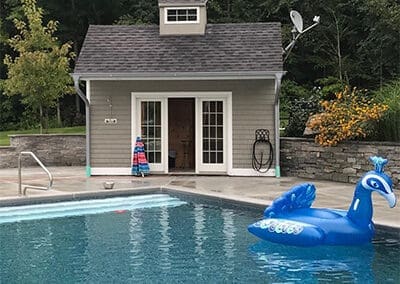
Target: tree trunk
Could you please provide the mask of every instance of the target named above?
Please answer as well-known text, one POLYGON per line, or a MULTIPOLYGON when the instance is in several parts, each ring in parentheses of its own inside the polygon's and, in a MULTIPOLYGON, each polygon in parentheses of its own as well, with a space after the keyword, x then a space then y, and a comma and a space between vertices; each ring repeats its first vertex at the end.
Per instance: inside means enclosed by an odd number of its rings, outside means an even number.
POLYGON ((42 104, 39 104, 39 108, 40 122, 40 134, 43 134, 43 123, 44 125, 43 118, 43 109, 42 104))
POLYGON ((49 123, 48 108, 45 108, 44 111, 44 133, 47 134, 48 134, 49 123))
MULTIPOLYGON (((79 34, 78 34, 75 29, 73 36, 73 48, 75 55, 78 55, 79 53, 78 43, 79 41, 79 34)), ((75 98, 75 111, 76 109, 75 117, 79 115, 80 111, 80 99, 78 95, 76 95, 75 98)), ((71 0, 71 17, 75 17, 73 16, 76 15, 76 5, 75 0, 71 0)), ((79 19, 75 18, 77 23, 78 21, 79 23, 79 19)))
POLYGON ((57 100, 57 125, 58 127, 62 127, 61 115, 60 106, 60 102, 61 101, 57 100))
POLYGON ((338 64, 338 68, 339 78, 341 83, 343 82, 342 67, 342 59, 341 52, 340 35, 339 22, 336 16, 334 11, 332 11, 333 16, 335 21, 336 29, 336 34, 337 48, 338 64))
POLYGON ((383 43, 381 39, 380 46, 380 58, 379 75, 380 81, 379 81, 380 86, 380 90, 382 90, 383 84, 383 49, 382 47, 383 43))

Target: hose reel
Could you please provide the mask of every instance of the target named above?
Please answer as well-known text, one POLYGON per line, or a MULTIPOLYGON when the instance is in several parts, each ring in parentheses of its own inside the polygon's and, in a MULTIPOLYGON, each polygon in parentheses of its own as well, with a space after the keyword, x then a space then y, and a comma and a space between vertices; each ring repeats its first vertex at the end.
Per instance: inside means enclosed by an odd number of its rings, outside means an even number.
POLYGON ((253 169, 261 173, 265 173, 271 168, 273 160, 273 147, 270 141, 269 136, 269 130, 265 129, 257 129, 255 132, 255 142, 253 143, 252 156, 252 165, 253 169))

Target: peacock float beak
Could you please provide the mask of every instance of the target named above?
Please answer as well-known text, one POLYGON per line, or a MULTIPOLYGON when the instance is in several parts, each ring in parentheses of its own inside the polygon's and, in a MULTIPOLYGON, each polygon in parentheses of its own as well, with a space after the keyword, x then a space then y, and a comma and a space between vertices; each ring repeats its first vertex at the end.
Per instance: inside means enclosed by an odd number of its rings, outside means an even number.
POLYGON ((378 192, 386 199, 391 209, 392 208, 396 205, 396 197, 394 193, 392 192, 388 193, 380 192, 382 191, 378 192))

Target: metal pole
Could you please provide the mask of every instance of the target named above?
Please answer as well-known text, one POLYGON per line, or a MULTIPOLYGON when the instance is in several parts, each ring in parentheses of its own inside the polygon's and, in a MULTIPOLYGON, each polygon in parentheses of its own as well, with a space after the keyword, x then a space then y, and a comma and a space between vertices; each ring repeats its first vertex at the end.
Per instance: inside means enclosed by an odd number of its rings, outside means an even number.
POLYGON ((18 193, 20 197, 22 194, 22 183, 21 166, 21 152, 18 157, 18 193))

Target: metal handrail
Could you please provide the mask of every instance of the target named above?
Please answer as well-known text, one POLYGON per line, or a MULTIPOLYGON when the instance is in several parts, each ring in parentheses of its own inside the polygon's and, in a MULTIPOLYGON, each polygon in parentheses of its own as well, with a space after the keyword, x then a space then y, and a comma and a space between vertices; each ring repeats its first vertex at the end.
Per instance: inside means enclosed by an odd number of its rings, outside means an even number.
POLYGON ((38 158, 33 152, 25 151, 23 151, 19 153, 18 162, 18 179, 19 183, 18 188, 18 192, 21 197, 21 195, 25 196, 28 188, 42 190, 50 190, 52 186, 53 182, 53 177, 51 173, 49 171, 38 158), (38 186, 30 185, 26 185, 22 191, 22 176, 21 171, 22 169, 21 164, 21 159, 22 155, 31 155, 35 160, 47 174, 49 178, 49 183, 47 187, 38 186))

